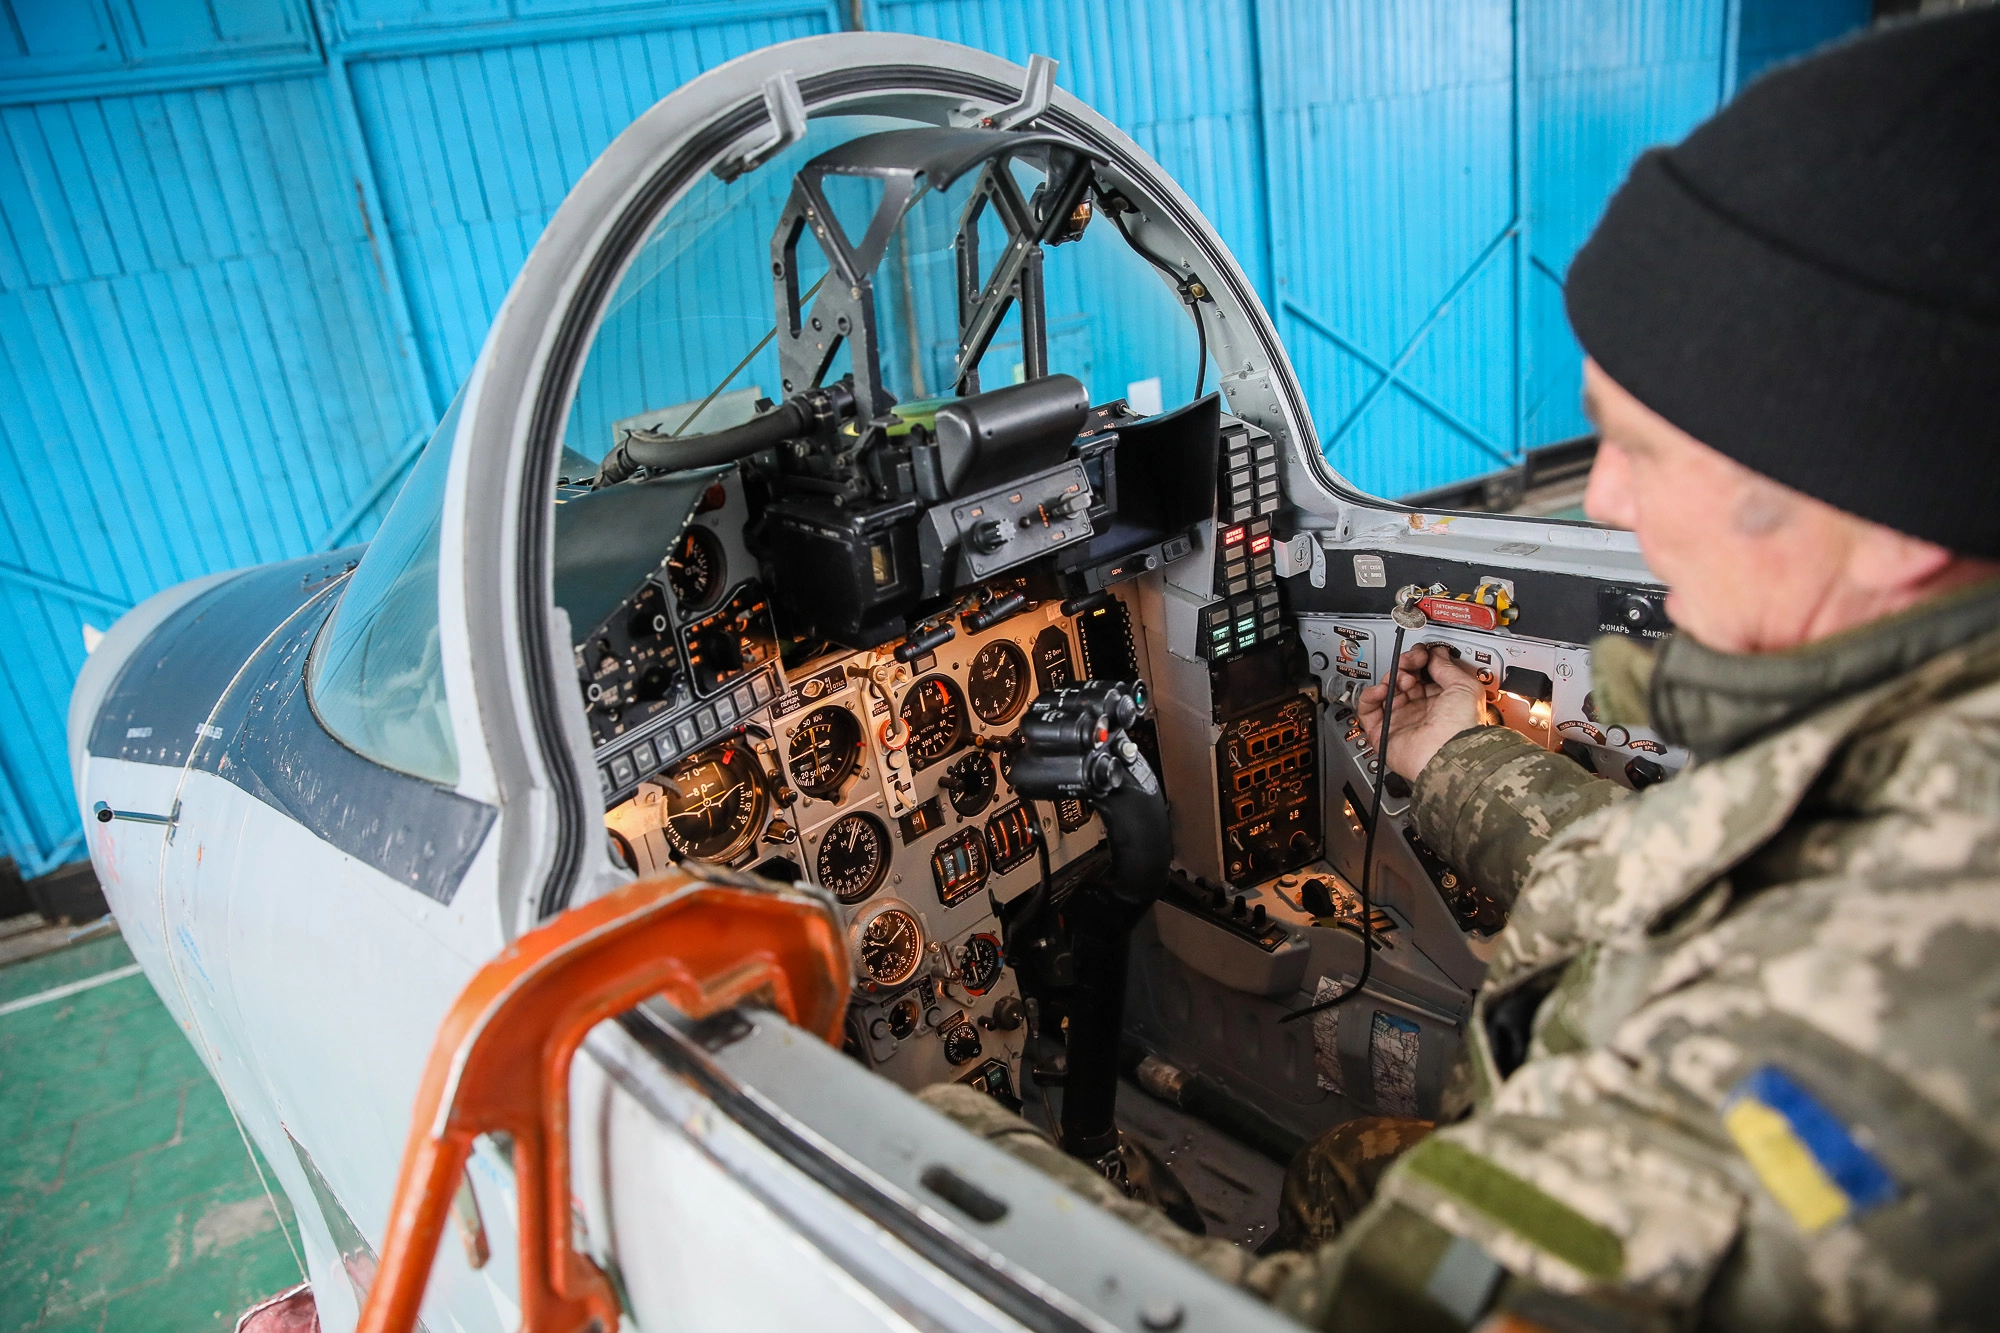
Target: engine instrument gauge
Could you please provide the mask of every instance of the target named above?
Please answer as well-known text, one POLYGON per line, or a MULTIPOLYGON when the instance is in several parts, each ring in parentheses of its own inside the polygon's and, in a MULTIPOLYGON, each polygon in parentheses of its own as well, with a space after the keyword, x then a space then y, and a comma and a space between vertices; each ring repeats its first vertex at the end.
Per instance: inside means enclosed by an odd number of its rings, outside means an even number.
POLYGON ((940 779, 939 786, 948 793, 952 807, 960 817, 971 818, 982 812, 992 800, 997 790, 997 774, 991 757, 983 751, 973 751, 956 760, 940 779))
POLYGON ((913 771, 919 771, 955 752, 964 743, 968 730, 964 701, 956 684, 942 674, 921 678, 909 688, 901 704, 900 715, 908 730, 907 751, 913 771))
POLYGON ((759 830, 767 801, 762 775, 753 756, 732 740, 690 756, 670 770, 671 784, 664 805, 663 833, 681 856, 709 861, 728 861, 750 843, 759 830))
POLYGON ((679 606, 685 611, 702 612, 712 605, 725 584, 726 558, 720 540, 713 531, 701 525, 692 525, 684 531, 667 561, 668 579, 679 606))
POLYGON ((819 883, 843 903, 852 904, 863 901, 880 886, 888 869, 890 853, 887 828, 877 819, 868 813, 854 812, 842 816, 827 829, 821 840, 815 863, 819 883))
POLYGON ((841 705, 827 705, 812 712, 788 734, 789 772, 795 786, 805 795, 831 801, 838 797, 842 786, 859 766, 862 754, 860 725, 852 712, 841 705))
POLYGON ((891 902, 883 904, 857 921, 850 932, 855 965, 860 976, 875 988, 885 989, 903 985, 916 975, 924 960, 924 942, 920 922, 908 908, 891 902))
POLYGON ((1003 959, 999 940, 991 933, 981 932, 970 937, 959 947, 955 960, 961 989, 974 996, 984 995, 996 984, 1002 971, 1003 959))
POLYGON ((986 826, 986 840, 992 871, 1003 874, 1035 856, 1038 836, 1033 809, 1024 802, 1017 802, 991 816, 986 826))
POLYGON ((1013 642, 1001 638, 988 643, 979 649, 972 662, 967 677, 967 699, 974 714, 982 721, 991 725, 1003 724, 1013 718, 1027 702, 1030 669, 1026 654, 1013 642))
POLYGON ((985 883, 988 873, 988 863, 984 838, 978 827, 969 827, 937 844, 932 857, 933 874, 940 904, 949 907, 963 901, 974 893, 985 883))

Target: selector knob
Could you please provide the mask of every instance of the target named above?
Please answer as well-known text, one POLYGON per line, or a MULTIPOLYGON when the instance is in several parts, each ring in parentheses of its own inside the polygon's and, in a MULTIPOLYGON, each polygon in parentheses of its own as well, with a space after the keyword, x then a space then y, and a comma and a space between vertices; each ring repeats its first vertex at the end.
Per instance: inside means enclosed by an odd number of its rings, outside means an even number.
POLYGON ((1668 776, 1664 767, 1652 760, 1642 757, 1635 757, 1626 764, 1626 774, 1635 789, 1643 789, 1662 781, 1668 776))
POLYGON ((1650 627, 1656 618, 1657 609, 1650 599, 1639 595, 1627 595, 1621 599, 1618 610, 1619 618, 1630 630, 1638 631, 1650 627))
POLYGON ((990 1016, 990 1026, 993 1030, 1012 1031, 1021 1027, 1024 1021, 1024 1012, 1021 1000, 1013 996, 1002 997, 995 1005, 990 1016))
POLYGON ((975 550, 982 554, 991 554, 997 552, 1010 540, 1012 533, 1006 524, 998 520, 988 519, 975 524, 969 532, 967 540, 975 550))

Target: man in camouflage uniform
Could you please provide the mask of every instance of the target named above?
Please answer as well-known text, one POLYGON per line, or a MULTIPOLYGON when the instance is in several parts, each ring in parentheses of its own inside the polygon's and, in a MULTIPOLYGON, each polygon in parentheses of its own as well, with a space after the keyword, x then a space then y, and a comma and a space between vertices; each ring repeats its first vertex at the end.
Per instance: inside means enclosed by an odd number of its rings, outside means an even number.
MULTIPOLYGON (((1416 649, 1401 661, 1389 765, 1414 780, 1417 830, 1448 862, 1513 902, 1438 1129, 1415 1122, 1357 1122, 1321 1139, 1293 1166, 1282 1207, 1302 1250, 1265 1259, 1175 1230, 1009 1117, 939 1093, 937 1103, 1209 1268, 1324 1329, 1974 1328, 2000 1326, 2000 451, 2000 12, 1986 11, 1876 35, 1762 80, 1682 145, 1643 157, 1572 269, 1567 294, 1602 444, 1585 505, 1596 519, 1632 530, 1669 595, 1677 631, 1656 654, 1619 638, 1598 645, 1595 692, 1604 721, 1652 727, 1696 759, 1677 779, 1636 795, 1487 720, 1481 685, 1447 657, 1416 649)), ((1378 740, 1385 685, 1361 709, 1378 740)))

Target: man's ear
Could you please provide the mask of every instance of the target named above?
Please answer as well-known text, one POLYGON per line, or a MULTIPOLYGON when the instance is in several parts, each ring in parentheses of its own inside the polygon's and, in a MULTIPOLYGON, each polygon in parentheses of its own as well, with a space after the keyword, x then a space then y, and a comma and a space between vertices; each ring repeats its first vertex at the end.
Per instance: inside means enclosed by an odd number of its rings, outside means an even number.
POLYGON ((1934 582, 1961 558, 1945 548, 1876 523, 1855 519, 1860 528, 1849 554, 1850 576, 1860 585, 1878 593, 1919 592, 1934 582))

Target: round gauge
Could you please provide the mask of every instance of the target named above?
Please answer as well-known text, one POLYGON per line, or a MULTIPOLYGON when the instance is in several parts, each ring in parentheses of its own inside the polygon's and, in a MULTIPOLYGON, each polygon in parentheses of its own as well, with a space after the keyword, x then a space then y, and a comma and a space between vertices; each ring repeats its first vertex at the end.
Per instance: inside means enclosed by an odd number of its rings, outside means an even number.
POLYGON ((720 541, 714 532, 704 526, 692 525, 684 531, 667 561, 668 579, 679 606, 686 611, 703 611, 716 600, 725 582, 725 555, 720 541))
POLYGON ((886 1026, 891 1036, 899 1040, 906 1040, 915 1033, 921 1024, 922 1015, 920 999, 914 994, 907 994, 895 1002, 888 1010, 886 1026))
POLYGON ((843 903, 853 904, 864 900, 879 887, 889 867, 890 847, 886 827, 872 815, 856 812, 843 815, 828 828, 820 843, 815 864, 819 883, 843 903))
POLYGON ((671 769, 662 830, 680 856, 709 861, 725 861, 736 855, 757 835, 767 801, 762 775, 752 754, 732 741, 692 755, 671 769))
POLYGON ((973 751, 956 760, 940 779, 939 786, 947 792, 953 809, 962 817, 971 818, 982 812, 994 797, 997 787, 997 775, 991 758, 983 751, 973 751))
POLYGON ((965 739, 968 729, 963 699, 957 686, 946 676, 934 675, 918 680, 905 694, 899 714, 908 730, 907 750, 913 770, 922 770, 957 750, 965 739))
POLYGON ((837 798, 844 782, 859 766, 862 754, 860 725, 852 712, 839 705, 827 705, 812 712, 788 734, 789 772, 796 788, 807 796, 829 800, 837 798))
POLYGON ((941 1034, 943 1050, 947 1062, 954 1066, 963 1065, 979 1058, 984 1053, 978 1031, 969 1022, 961 1022, 941 1034))
POLYGON ((880 988, 900 986, 916 975, 924 960, 924 943, 920 923, 914 914, 904 906, 885 904, 872 914, 857 922, 851 933, 855 964, 860 975, 869 983, 880 988))
POLYGON ((984 995, 1000 978, 1003 963, 1000 943, 993 934, 982 932, 969 937, 959 948, 956 961, 961 987, 971 995, 984 995))
POLYGON ((1027 699, 1030 669, 1025 653, 1013 642, 1002 639, 986 643, 975 656, 967 676, 967 699, 974 714, 983 722, 995 725, 1007 722, 1021 709, 1027 699))

